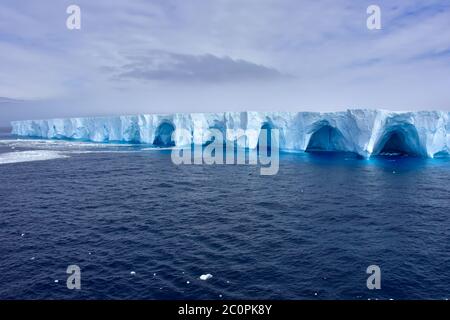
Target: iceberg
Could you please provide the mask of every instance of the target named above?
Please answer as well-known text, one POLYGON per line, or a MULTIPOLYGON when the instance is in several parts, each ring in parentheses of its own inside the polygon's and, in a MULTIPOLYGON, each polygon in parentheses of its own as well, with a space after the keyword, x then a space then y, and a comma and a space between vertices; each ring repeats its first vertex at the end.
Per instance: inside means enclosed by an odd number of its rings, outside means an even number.
POLYGON ((211 129, 217 129, 224 133, 227 141, 236 141, 239 147, 257 148, 258 134, 262 129, 279 129, 279 146, 282 151, 338 151, 355 153, 365 158, 377 155, 390 154, 405 154, 415 156, 432 158, 438 155, 450 154, 450 112, 439 111, 395 112, 386 110, 350 109, 345 111, 333 112, 258 112, 252 111, 240 112, 151 114, 38 120, 12 121, 12 134, 22 137, 29 137, 49 139, 71 139, 85 141, 107 143, 137 143, 152 144, 159 147, 179 147, 191 144, 203 144, 211 129), (247 135, 247 145, 241 146, 237 138, 243 130, 255 133, 247 135), (190 136, 178 134, 183 128, 183 132, 191 132, 190 136))

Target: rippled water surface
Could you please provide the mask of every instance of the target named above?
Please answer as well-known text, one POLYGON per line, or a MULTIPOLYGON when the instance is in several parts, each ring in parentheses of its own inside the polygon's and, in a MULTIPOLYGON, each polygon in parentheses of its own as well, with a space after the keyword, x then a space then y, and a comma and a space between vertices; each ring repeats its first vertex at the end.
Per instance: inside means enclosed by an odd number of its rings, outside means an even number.
POLYGON ((450 297, 450 191, 450 164, 448 158, 425 160, 403 158, 362 160, 344 155, 324 156, 305 154, 281 154, 279 174, 272 176, 260 176, 258 167, 229 165, 205 166, 172 164, 169 150, 154 150, 128 145, 103 145, 35 140, 14 141, 3 135, 0 146, 0 299, 62 298, 67 299, 364 299, 372 298, 392 299, 444 299, 450 297), (369 291, 366 286, 366 268, 373 264, 379 265, 382 272, 382 290, 369 291), (82 290, 68 290, 66 268, 73 263, 81 267, 82 290), (214 277, 204 282, 198 276, 211 273, 214 277))

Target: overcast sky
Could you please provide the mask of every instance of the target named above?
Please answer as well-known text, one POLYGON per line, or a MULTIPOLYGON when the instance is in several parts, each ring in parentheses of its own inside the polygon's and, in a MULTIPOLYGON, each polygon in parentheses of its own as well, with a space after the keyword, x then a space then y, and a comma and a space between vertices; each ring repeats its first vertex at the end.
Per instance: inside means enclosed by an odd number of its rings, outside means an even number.
POLYGON ((450 0, 423 1, 415 0, 339 0, 311 1, 289 0, 70 0, 2 0, 0 4, 0 125, 4 126, 11 120, 71 116, 168 112, 206 112, 246 110, 299 111, 305 110, 324 111, 351 108, 382 108, 396 110, 438 109, 450 111, 450 0), (367 8, 371 3, 381 7, 382 30, 368 30, 366 26, 367 8), (66 25, 66 7, 76 3, 81 9, 81 30, 67 30, 66 25))

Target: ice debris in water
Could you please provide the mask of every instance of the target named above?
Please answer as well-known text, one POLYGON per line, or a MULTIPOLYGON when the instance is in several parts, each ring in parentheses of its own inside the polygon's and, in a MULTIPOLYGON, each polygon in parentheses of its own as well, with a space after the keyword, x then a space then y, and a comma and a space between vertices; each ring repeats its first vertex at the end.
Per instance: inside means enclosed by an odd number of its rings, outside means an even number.
POLYGON ((137 273, 135 271, 131 271, 130 273, 131 275, 135 275, 137 273))
POLYGON ((200 280, 204 280, 205 281, 213 277, 212 275, 208 273, 209 274, 205 274, 200 276, 200 280))
POLYGON ((62 158, 67 158, 67 156, 55 151, 47 150, 34 150, 30 151, 24 151, 16 152, 18 151, 0 154, 0 164, 7 164, 24 162, 41 161, 46 160, 50 160, 62 158))

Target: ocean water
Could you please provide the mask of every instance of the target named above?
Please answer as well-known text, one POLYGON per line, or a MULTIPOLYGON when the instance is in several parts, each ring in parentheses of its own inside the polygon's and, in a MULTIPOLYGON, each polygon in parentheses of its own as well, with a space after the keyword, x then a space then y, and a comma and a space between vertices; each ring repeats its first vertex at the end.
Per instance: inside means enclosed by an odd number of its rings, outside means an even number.
POLYGON ((323 155, 302 153, 281 154, 279 173, 274 176, 260 176, 258 166, 230 165, 173 165, 168 150, 158 150, 130 145, 106 145, 64 141, 16 140, 2 133, 0 146, 0 299, 445 299, 450 297, 450 190, 450 159, 444 158, 430 160, 404 157, 363 160, 344 154, 323 155), (68 290, 66 268, 74 264, 81 268, 81 290, 68 290), (368 290, 366 268, 375 264, 381 268, 381 290, 368 290), (204 282, 198 276, 211 273, 214 277, 204 282))

